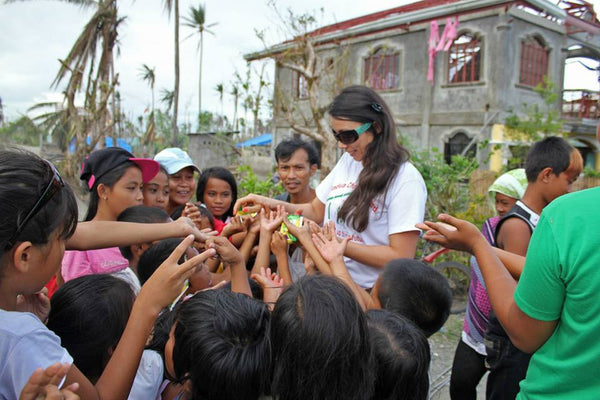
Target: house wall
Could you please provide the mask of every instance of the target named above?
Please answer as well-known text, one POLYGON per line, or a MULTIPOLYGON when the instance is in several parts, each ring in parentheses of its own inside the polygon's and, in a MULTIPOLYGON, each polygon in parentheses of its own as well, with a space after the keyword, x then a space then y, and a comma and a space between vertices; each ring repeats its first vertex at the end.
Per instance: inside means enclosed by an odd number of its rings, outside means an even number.
MULTIPOLYGON (((482 66, 480 82, 463 84, 448 84, 447 53, 439 51, 435 60, 435 77, 432 85, 427 80, 428 58, 429 23, 419 24, 403 29, 396 29, 347 40, 343 45, 349 46, 346 75, 346 84, 361 84, 363 72, 363 59, 379 46, 397 50, 400 54, 399 88, 392 90, 379 92, 392 110, 400 132, 415 147, 422 149, 435 147, 442 150, 446 141, 459 131, 479 140, 490 140, 492 124, 502 124, 510 110, 523 112, 523 104, 542 104, 542 99, 533 89, 519 84, 521 40, 530 35, 540 36, 550 49, 549 68, 549 78, 561 89, 563 84, 566 39, 561 26, 545 19, 511 7, 506 13, 503 9, 486 11, 460 16, 459 35, 467 31, 479 34, 482 40, 482 66)), ((301 113, 308 116, 308 101, 294 99, 290 96, 295 74, 286 69, 276 68, 276 88, 298 109, 297 118, 301 113)), ((283 117, 275 114, 275 143, 292 133, 289 126, 283 117)), ((318 52, 323 60, 340 53, 340 45, 323 45, 318 52)), ((323 89, 319 95, 324 105, 334 97, 333 93, 323 89)), ((487 158, 487 152, 481 151, 478 155, 481 161, 487 158)), ((445 20, 439 20, 441 34, 445 20)))

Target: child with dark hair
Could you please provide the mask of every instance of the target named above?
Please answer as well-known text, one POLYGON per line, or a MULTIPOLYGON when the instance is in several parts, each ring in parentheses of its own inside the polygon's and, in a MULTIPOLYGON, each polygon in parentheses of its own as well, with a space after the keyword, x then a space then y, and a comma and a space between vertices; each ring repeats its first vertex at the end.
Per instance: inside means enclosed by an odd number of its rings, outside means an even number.
POLYGON ((376 377, 373 400, 424 400, 428 399, 429 377, 429 368, 431 359, 429 343, 421 330, 407 319, 397 314, 384 310, 368 310, 367 319, 373 355, 374 368, 376 377))
MULTIPOLYGON (((159 170, 159 164, 151 159, 136 158, 130 153, 123 149, 115 147, 111 147, 94 151, 83 160, 80 179, 85 181, 90 194, 90 201, 85 221, 116 221, 120 213, 129 207, 143 204, 142 185, 152 179, 159 170)), ((62 277, 65 282, 80 276, 101 273, 115 273, 126 269, 129 263, 121 254, 117 246, 108 248, 82 251, 66 251, 62 263, 62 277)), ((131 284, 135 285, 134 275, 125 277, 131 284)))
MULTIPOLYGON (((57 291, 51 301, 51 308, 46 326, 60 337, 62 345, 68 350, 77 366, 91 382, 95 383, 102 374, 118 343, 127 324, 136 295, 124 281, 107 274, 82 276, 68 282, 57 291)), ((132 388, 129 395, 129 399, 155 398, 159 391, 163 378, 164 369, 161 355, 155 351, 144 350, 132 388)))
POLYGON ((365 315, 348 288, 336 278, 328 276, 305 276, 284 290, 274 308, 271 320, 271 338, 273 349, 273 374, 272 393, 274 397, 281 400, 300 399, 371 399, 373 392, 373 375, 370 361, 371 349, 365 315))
MULTIPOLYGON (((0 398, 17 398, 38 366, 45 369, 57 362, 71 363, 73 359, 60 344, 60 339, 40 321, 46 319, 47 304, 39 293, 43 286, 59 269, 65 246, 77 226, 77 209, 74 195, 52 164, 31 153, 17 150, 0 150, 0 272, 0 358, 2 365, 0 372, 0 398), (33 310, 36 314, 20 310, 33 310)), ((172 301, 180 292, 184 282, 199 263, 215 254, 213 249, 179 266, 174 262, 194 240, 190 235, 176 251, 155 273, 142 289, 132 308, 129 320, 122 336, 102 374, 94 386, 74 364, 69 368, 64 381, 66 388, 75 382, 79 385, 78 393, 82 399, 110 399, 125 398, 130 391, 145 343, 153 323, 160 310, 172 301)))
POLYGON ((394 312, 410 320, 418 326, 424 333, 428 337, 438 331, 445 323, 449 315, 452 302, 452 293, 446 278, 436 270, 423 262, 412 259, 397 259, 389 262, 385 266, 372 291, 371 296, 375 303, 379 303, 380 308, 394 312))
POLYGON ((169 200, 169 195, 170 191, 169 184, 169 176, 167 171, 162 165, 154 178, 143 185, 143 202, 145 206, 154 207, 158 208, 166 212, 169 200))
POLYGON ((225 290, 210 290, 197 293, 180 305, 165 350, 165 362, 168 373, 176 380, 183 383, 183 391, 175 395, 177 399, 228 400, 255 400, 269 391, 271 364, 271 347, 269 339, 269 329, 270 313, 266 305, 245 295, 225 290))
MULTIPOLYGON (((170 218, 163 209, 142 205, 130 207, 119 214, 117 221, 124 222, 151 223, 165 223, 170 222, 170 218)), ((121 253, 129 262, 129 268, 134 272, 137 277, 138 273, 137 268, 141 255, 152 245, 152 242, 145 242, 127 246, 120 246, 119 249, 121 253)))
MULTIPOLYGON (((204 203, 214 218, 222 222, 228 222, 226 221, 235 214, 234 205, 237 199, 237 184, 235 178, 231 172, 225 168, 221 167, 211 167, 203 171, 198 180, 196 195, 197 201, 204 203)), ((215 227, 218 232, 222 230, 215 227)))
MULTIPOLYGON (((183 240, 179 238, 171 238, 169 239, 164 239, 154 244, 143 253, 138 263, 138 275, 142 285, 150 278, 155 271, 170 255, 173 251, 183 240)), ((189 287, 188 292, 193 293, 206 288, 212 286, 213 282, 212 275, 204 263, 193 273, 189 280, 189 287)), ((179 261, 181 263, 188 259, 193 257, 198 254, 194 247, 189 247, 186 251, 183 257, 179 261)))
MULTIPOLYGON (((570 192, 572 183, 577 179, 583 168, 583 160, 581 154, 562 137, 548 137, 533 144, 527 155, 525 169, 528 185, 521 199, 501 218, 496 227, 494 242, 496 247, 521 256, 526 256, 531 236, 538 222, 543 209, 556 198, 570 192)), ((514 346, 495 315, 493 308, 485 335, 486 351, 486 363, 490 370, 486 387, 488 400, 515 398, 519 390, 519 382, 524 379, 531 356, 514 346)), ((521 275, 519 270, 513 273, 516 279, 521 275)))
MULTIPOLYGON (((452 293, 446 278, 436 270, 418 260, 410 259, 395 259, 390 261, 385 265, 370 294, 364 290, 352 279, 344 262, 343 255, 349 238, 341 240, 335 235, 335 225, 331 220, 321 231, 312 235, 312 240, 319 254, 329 265, 330 273, 341 279, 353 292, 357 300, 364 309, 382 308, 398 314, 412 321, 428 337, 439 330, 448 318, 452 302, 452 293)), ((305 234, 302 230, 291 227, 292 234, 297 234, 306 242, 305 234)), ((291 224, 287 224, 289 229, 291 224)))

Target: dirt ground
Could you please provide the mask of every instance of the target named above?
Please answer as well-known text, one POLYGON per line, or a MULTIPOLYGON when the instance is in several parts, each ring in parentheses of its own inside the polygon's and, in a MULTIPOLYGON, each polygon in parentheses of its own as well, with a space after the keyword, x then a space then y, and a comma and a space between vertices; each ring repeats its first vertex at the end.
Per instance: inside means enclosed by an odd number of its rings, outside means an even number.
MULTIPOLYGON (((450 370, 452 363, 456 346, 460 338, 464 317, 464 313, 452 314, 440 331, 431 336, 429 340, 432 352, 431 385, 430 383, 431 400, 450 400, 449 390, 450 370)), ((485 384, 486 378, 485 375, 478 387, 478 399, 485 399, 485 384)))

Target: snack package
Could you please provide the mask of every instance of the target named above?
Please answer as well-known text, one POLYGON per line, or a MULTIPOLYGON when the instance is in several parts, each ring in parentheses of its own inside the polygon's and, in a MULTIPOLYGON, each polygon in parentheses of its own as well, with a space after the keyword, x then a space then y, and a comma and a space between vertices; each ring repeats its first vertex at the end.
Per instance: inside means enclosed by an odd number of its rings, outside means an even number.
MULTIPOLYGON (((297 241, 297 238, 290 233, 289 232, 287 226, 283 223, 282 222, 280 229, 280 233, 286 237, 288 245, 289 244, 290 244, 297 241)), ((288 217, 288 221, 298 227, 301 227, 303 223, 303 217, 299 215, 289 215, 288 217)))
POLYGON ((259 214, 257 213, 259 212, 250 212, 247 206, 242 208, 240 208, 236 214, 236 215, 240 216, 247 215, 251 215, 249 216, 254 217, 259 214))

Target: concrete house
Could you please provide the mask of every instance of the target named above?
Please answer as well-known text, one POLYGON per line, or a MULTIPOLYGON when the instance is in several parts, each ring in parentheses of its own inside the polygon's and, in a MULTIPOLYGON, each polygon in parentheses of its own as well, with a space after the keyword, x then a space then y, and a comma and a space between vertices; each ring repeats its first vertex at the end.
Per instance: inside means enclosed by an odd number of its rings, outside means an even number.
MULTIPOLYGON (((407 5, 322 27, 311 33, 319 60, 326 62, 339 55, 342 48, 346 49, 344 85, 363 84, 377 90, 391 107, 400 133, 418 148, 439 148, 448 160, 452 154, 469 154, 489 163, 490 169, 499 170, 521 143, 508 139, 503 128, 506 117, 512 111, 524 113, 524 104, 543 104, 542 99, 533 89, 547 77, 562 93, 565 64, 568 59, 578 56, 600 61, 600 24, 590 3, 580 0, 556 2, 545 0, 425 0, 407 5), (485 141, 490 143, 482 149, 476 145, 485 141)), ((598 107, 599 94, 597 86, 563 93, 562 103, 556 106, 568 123, 564 127, 572 133, 571 141, 582 150, 587 165, 600 169, 600 146, 596 135, 600 114, 598 107)), ((281 93, 299 109, 306 113, 308 106, 306 81, 297 72, 277 66, 275 76, 275 92, 281 93)), ((290 40, 244 57, 249 61, 276 57, 292 45, 290 40)), ((273 129, 276 142, 294 133, 287 119, 275 110, 273 129)), ((320 93, 324 97, 333 97, 332 93, 320 93)))

